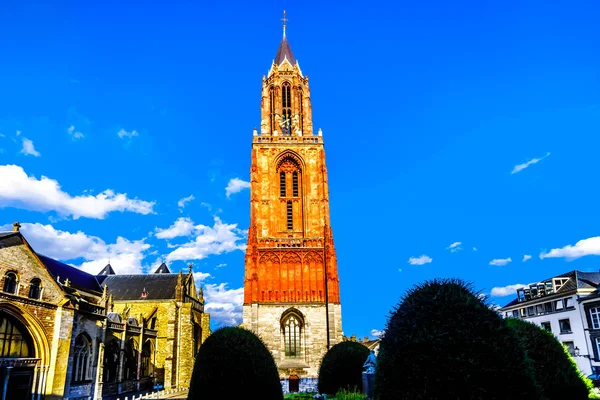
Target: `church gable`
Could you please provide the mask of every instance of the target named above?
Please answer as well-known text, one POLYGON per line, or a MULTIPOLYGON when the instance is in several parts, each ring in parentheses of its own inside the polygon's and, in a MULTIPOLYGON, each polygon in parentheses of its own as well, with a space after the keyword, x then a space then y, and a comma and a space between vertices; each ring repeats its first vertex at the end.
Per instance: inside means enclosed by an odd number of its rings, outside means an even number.
POLYGON ((16 296, 21 298, 57 304, 64 298, 64 291, 57 283, 54 276, 50 273, 41 259, 33 250, 19 232, 0 233, 0 292, 3 296, 16 296))

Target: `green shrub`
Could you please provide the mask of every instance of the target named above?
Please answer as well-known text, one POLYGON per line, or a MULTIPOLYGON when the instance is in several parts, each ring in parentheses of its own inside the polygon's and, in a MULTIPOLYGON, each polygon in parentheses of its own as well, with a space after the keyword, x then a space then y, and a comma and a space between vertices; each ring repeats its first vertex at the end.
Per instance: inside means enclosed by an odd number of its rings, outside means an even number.
POLYGON ((457 399, 463 400, 480 399, 490 400, 501 399, 540 399, 540 392, 535 382, 531 365, 516 334, 495 311, 491 310, 486 301, 473 291, 471 285, 457 279, 427 281, 410 289, 389 316, 381 343, 374 383, 375 398, 380 400, 457 399))
POLYGON ((362 367, 367 358, 370 353, 369 349, 360 343, 347 341, 338 343, 330 348, 323 358, 319 371, 318 384, 319 393, 328 394, 335 394, 341 389, 347 389, 362 388, 362 367))
POLYGON ((575 362, 566 349, 552 334, 534 324, 518 319, 511 318, 507 320, 508 325, 516 332, 534 366, 535 379, 544 392, 544 397, 549 400, 559 400, 568 399, 573 400, 588 399, 591 388, 591 381, 581 374, 575 362))
POLYGON ((338 391, 337 392, 334 400, 364 400, 367 398, 366 397, 363 393, 359 392, 342 389, 338 391))
POLYGON ((188 400, 207 399, 211 400, 220 398, 227 399, 247 398, 249 394, 258 395, 264 399, 274 400, 283 399, 283 394, 276 365, 271 354, 262 341, 253 333, 242 328, 226 327, 217 330, 209 336, 199 349, 196 358, 188 396, 188 400))

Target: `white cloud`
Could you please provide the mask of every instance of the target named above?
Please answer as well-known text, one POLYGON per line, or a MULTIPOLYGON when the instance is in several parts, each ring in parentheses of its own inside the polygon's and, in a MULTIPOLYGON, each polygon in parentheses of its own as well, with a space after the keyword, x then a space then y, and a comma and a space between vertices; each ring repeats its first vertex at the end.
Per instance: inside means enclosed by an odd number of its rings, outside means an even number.
MULTIPOLYGON (((101 238, 88 235, 80 231, 73 233, 55 229, 51 224, 45 225, 38 223, 22 223, 21 231, 36 252, 66 262, 70 260, 84 260, 80 265, 74 265, 89 273, 96 274, 107 264, 109 259, 112 266, 117 274, 142 273, 142 261, 146 252, 151 246, 142 240, 136 240, 132 241, 122 237, 117 237, 116 242, 111 244, 105 243, 101 238)), ((12 225, 4 225, 0 230, 12 230, 12 225)))
POLYGON ((72 196, 61 190, 60 184, 55 180, 42 176, 39 180, 32 176, 28 177, 22 167, 15 165, 0 165, 0 207, 13 207, 42 212, 54 211, 63 216, 71 216, 75 219, 82 217, 102 219, 109 213, 115 211, 127 211, 145 215, 153 213, 154 202, 150 202, 128 198, 126 194, 115 194, 110 188, 95 196, 89 195, 72 196))
POLYGON ((247 232, 238 228, 236 224, 224 224, 219 217, 214 217, 214 223, 213 227, 198 225, 194 226, 194 232, 195 238, 191 241, 185 244, 177 246, 167 257, 167 261, 183 260, 183 261, 203 259, 211 255, 216 255, 233 251, 238 250, 244 251, 246 247, 244 240, 247 232))
POLYGON ((135 130, 129 132, 123 129, 121 129, 117 134, 121 139, 126 138, 124 137, 131 139, 131 138, 139 135, 139 133, 135 130))
POLYGON ((192 195, 183 198, 178 201, 178 207, 180 208, 180 212, 182 212, 186 204, 187 203, 195 199, 195 198, 192 193, 192 195))
POLYGON ((71 125, 67 130, 69 134, 72 138, 74 140, 79 139, 84 137, 84 135, 82 132, 76 131, 74 125, 71 125))
POLYGON ((202 281, 203 281, 207 279, 212 277, 213 276, 209 273, 206 273, 198 271, 199 272, 193 272, 193 276, 195 284, 197 289, 201 287, 202 281))
POLYGON ((528 285, 524 284, 511 284, 513 285, 509 285, 502 287, 496 287, 492 288, 491 293, 492 296, 501 297, 512 295, 517 293, 516 292, 519 288, 528 287, 528 285))
POLYGON ((527 255, 527 254, 523 256, 522 262, 526 262, 528 260, 532 258, 532 256, 531 255, 527 255))
POLYGON ((432 262, 432 258, 426 255, 422 255, 418 257, 410 257, 408 261, 409 264, 414 265, 422 265, 427 264, 432 262))
POLYGON ((450 252, 455 252, 463 249, 460 247, 462 244, 462 242, 455 242, 448 246, 447 249, 448 250, 452 251, 450 252))
POLYGON ((532 165, 537 163, 550 155, 550 152, 547 152, 543 157, 539 158, 534 158, 526 162, 521 164, 515 165, 511 173, 512 174, 514 174, 523 170, 527 168, 532 165))
POLYGON ((219 284, 206 284, 204 288, 204 297, 206 302, 205 307, 205 311, 210 313, 212 322, 213 320, 217 327, 224 326, 229 326, 240 325, 242 318, 242 313, 243 295, 244 291, 243 287, 236 289, 227 289, 227 283, 219 284))
POLYGON ((228 184, 226 188, 226 194, 227 198, 229 198, 231 194, 237 193, 245 189, 250 188, 250 183, 242 180, 238 178, 232 178, 228 183, 228 184))
POLYGON ((475 247, 472 248, 473 251, 477 251, 477 248, 475 247))
POLYGON ((22 138, 22 148, 20 152, 21 153, 27 155, 32 155, 36 157, 38 157, 42 154, 35 150, 32 140, 26 138, 22 138))
POLYGON ((378 338, 379 338, 384 334, 384 330, 371 329, 371 336, 378 338))
POLYGON ((219 264, 214 268, 221 268, 227 266, 227 264, 223 263, 219 264))
POLYGON ((176 220, 169 228, 164 229, 156 228, 156 232, 155 237, 162 239, 171 239, 182 236, 187 236, 191 234, 194 230, 194 223, 190 218, 186 217, 181 217, 176 220))
POLYGON ((490 261, 489 265, 499 266, 503 266, 513 261, 512 260, 509 256, 509 258, 503 259, 494 259, 491 261, 490 261))
POLYGON ((600 236, 599 236, 581 240, 574 245, 568 245, 561 248, 555 248, 546 253, 542 252, 540 255, 540 259, 549 258, 564 258, 570 261, 588 255, 600 255, 600 236))

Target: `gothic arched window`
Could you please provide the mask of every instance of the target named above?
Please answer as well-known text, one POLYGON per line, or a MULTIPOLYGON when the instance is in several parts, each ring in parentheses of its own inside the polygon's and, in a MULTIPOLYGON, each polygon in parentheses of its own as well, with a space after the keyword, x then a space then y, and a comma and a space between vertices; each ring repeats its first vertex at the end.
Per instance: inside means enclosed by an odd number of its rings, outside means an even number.
POLYGON ((269 90, 269 97, 270 117, 271 129, 271 133, 272 133, 279 128, 275 126, 275 90, 272 86, 269 90))
POLYGON ((4 282, 3 291, 7 293, 14 294, 17 292, 18 278, 15 272, 7 272, 4 277, 4 282))
POLYGON ((152 347, 151 343, 148 339, 143 345, 142 349, 141 360, 141 377, 146 377, 151 375, 152 371, 151 357, 152 355, 152 347))
POLYGON ((104 382, 116 382, 117 378, 119 362, 119 345, 116 339, 112 339, 105 347, 104 356, 104 375, 103 373, 104 382))
POLYGON ((303 319, 296 311, 290 311, 282 318, 282 326, 285 351, 285 357, 289 359, 294 359, 301 358, 301 347, 303 328, 303 319))
POLYGON ((0 358, 26 358, 34 356, 33 343, 30 336, 25 327, 17 320, 8 314, 0 312, 0 358))
POLYGON ((41 281, 39 278, 35 278, 30 281, 29 293, 28 298, 39 300, 41 296, 41 291, 42 287, 41 285, 41 281))
POLYGON ((92 355, 91 343, 85 334, 80 334, 75 341, 75 351, 73 361, 72 382, 79 382, 89 380, 90 371, 91 353, 92 355))
POLYGON ((284 82, 282 86, 282 115, 283 131, 283 135, 287 135, 287 136, 291 135, 291 117, 292 117, 291 86, 288 82, 284 82))
POLYGON ((132 338, 126 342, 125 348, 124 375, 124 380, 129 380, 138 379, 137 377, 138 355, 139 353, 136 341, 132 338))

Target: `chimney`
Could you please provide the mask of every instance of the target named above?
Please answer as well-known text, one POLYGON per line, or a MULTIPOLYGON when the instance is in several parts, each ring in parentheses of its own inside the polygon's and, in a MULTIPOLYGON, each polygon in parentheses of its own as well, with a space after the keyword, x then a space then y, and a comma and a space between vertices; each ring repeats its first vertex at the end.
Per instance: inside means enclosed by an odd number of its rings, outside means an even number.
POLYGON ((13 225, 13 232, 19 232, 21 226, 19 222, 14 222, 13 225))

